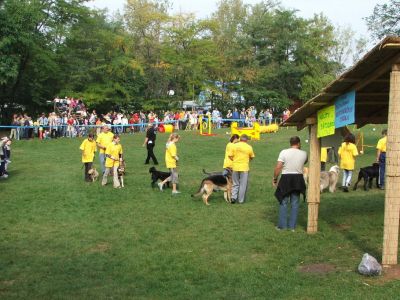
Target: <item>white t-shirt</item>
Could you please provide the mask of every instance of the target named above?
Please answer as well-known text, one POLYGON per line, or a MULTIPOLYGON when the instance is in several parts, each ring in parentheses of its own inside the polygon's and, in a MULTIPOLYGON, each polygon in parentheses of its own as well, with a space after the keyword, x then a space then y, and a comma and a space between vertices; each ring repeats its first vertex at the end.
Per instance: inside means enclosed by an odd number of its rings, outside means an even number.
POLYGON ((283 164, 282 174, 303 174, 303 171, 304 165, 307 161, 308 160, 306 152, 302 150, 295 148, 290 148, 281 151, 278 158, 278 161, 282 162, 283 164))

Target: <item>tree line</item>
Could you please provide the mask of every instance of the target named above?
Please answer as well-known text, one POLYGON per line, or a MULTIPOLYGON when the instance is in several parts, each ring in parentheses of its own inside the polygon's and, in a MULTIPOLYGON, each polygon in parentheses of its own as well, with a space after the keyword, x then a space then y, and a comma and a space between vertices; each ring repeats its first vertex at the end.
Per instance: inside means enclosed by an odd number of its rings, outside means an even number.
MULTIPOLYGON (((293 100, 306 101, 343 71, 350 56, 362 52, 366 40, 355 38, 351 28, 335 28, 323 14, 317 14, 310 18, 299 17, 296 10, 283 7, 278 1, 270 0, 251 5, 244 4, 242 0, 219 0, 216 11, 208 18, 200 19, 193 14, 171 14, 171 3, 167 0, 127 0, 123 12, 110 16, 106 11, 86 7, 87 0, 0 0, 0 112, 22 109, 32 112, 52 109, 47 102, 57 96, 82 98, 89 107, 104 111, 112 108, 132 110, 175 109, 184 100, 196 99, 200 93, 206 91, 207 98, 223 110, 233 106, 253 106, 278 110, 285 109, 293 100)), ((380 14, 386 17, 385 10, 392 9, 391 13, 399 15, 398 1, 391 0, 387 7, 377 6, 375 13, 367 20, 377 36, 382 35, 382 27, 376 26, 380 14)))

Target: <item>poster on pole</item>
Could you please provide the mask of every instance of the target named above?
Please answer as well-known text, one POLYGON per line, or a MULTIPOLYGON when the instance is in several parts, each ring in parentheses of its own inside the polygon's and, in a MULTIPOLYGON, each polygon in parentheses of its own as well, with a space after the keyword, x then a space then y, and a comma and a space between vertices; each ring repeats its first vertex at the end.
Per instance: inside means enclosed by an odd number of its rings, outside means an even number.
POLYGON ((318 138, 330 135, 333 135, 335 132, 335 105, 333 105, 322 109, 318 111, 317 115, 318 121, 318 125, 317 136, 318 138))
POLYGON ((355 122, 355 91, 351 91, 338 97, 336 101, 335 102, 335 127, 338 128, 343 127, 347 125, 352 124, 355 122))

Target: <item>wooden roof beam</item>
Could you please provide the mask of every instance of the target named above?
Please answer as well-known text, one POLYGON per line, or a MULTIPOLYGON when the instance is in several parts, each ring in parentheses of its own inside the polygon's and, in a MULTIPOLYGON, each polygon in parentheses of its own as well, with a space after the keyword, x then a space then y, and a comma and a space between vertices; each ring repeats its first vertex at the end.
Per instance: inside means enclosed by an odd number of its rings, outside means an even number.
POLYGON ((399 63, 400 61, 400 54, 397 54, 392 58, 388 60, 384 63, 371 74, 358 82, 358 83, 352 86, 348 91, 355 90, 356 92, 363 88, 375 80, 376 80, 380 77, 387 72, 391 71, 393 65, 399 63))

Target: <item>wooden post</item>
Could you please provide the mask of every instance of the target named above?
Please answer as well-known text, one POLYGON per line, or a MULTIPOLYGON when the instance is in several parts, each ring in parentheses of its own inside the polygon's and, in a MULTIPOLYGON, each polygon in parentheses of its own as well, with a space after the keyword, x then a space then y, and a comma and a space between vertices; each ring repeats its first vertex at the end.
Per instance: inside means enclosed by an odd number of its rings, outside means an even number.
POLYGON ((385 187, 386 191, 385 198, 384 230, 382 264, 385 266, 393 265, 397 264, 398 248, 399 223, 400 211, 400 195, 399 191, 400 181, 400 133, 398 124, 400 116, 400 64, 393 65, 390 80, 389 112, 388 119, 387 154, 386 155, 386 170, 385 187))
POLYGON ((307 231, 309 234, 317 232, 318 228, 318 217, 320 198, 320 170, 321 166, 320 159, 320 141, 317 137, 317 118, 307 118, 306 123, 310 129, 310 136, 309 140, 310 144, 309 171, 307 198, 308 206, 308 218, 307 231))

